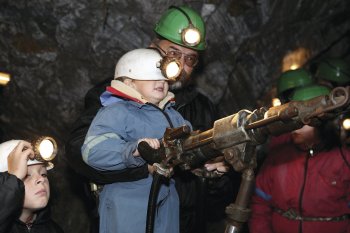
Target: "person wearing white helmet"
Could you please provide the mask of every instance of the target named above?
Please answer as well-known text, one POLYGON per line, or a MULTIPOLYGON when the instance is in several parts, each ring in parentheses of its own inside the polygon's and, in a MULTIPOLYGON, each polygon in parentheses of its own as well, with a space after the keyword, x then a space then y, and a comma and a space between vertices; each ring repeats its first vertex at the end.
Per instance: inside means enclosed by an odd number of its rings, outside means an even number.
POLYGON ((13 233, 29 232, 34 233, 63 233, 63 231, 49 216, 48 204, 50 196, 50 191, 49 182, 47 176, 47 170, 52 168, 51 164, 42 162, 35 159, 34 152, 32 146, 29 142, 21 140, 11 140, 0 144, 0 231, 0 232, 13 233))
MULTIPOLYGON (((215 120, 219 119, 218 112, 213 102, 197 88, 192 74, 198 66, 200 58, 206 47, 205 37, 206 33, 204 20, 197 11, 188 6, 170 6, 160 17, 154 27, 155 36, 149 46, 160 50, 163 56, 178 58, 183 68, 180 77, 177 82, 171 83, 170 90, 176 95, 176 102, 174 108, 186 119, 192 124, 194 130, 204 131, 212 128, 215 120), (197 38, 199 43, 186 43, 182 34, 192 27, 188 26, 193 26, 199 30, 200 34, 197 38)), ((207 221, 222 222, 225 216, 225 207, 232 201, 240 182, 234 183, 241 178, 239 173, 232 174, 232 169, 228 174, 229 167, 222 157, 220 161, 208 161, 203 168, 208 171, 218 171, 226 174, 220 177, 208 179, 194 175, 191 171, 183 171, 175 173, 176 186, 180 199, 180 211, 181 233, 205 232, 207 221)), ((76 184, 82 184, 81 190, 89 190, 93 187, 92 192, 85 191, 85 200, 90 218, 90 233, 98 233, 98 218, 96 199, 99 192, 92 183, 104 185, 115 182, 127 182, 145 178, 149 175, 147 165, 115 171, 100 171, 89 166, 82 160, 81 148, 86 134, 94 117, 102 106, 100 96, 106 90, 106 86, 110 85, 111 79, 110 77, 91 88, 84 97, 84 110, 72 126, 66 142, 64 157, 70 167, 75 173, 76 184)))
MULTIPOLYGON (((162 138, 167 127, 179 127, 185 125, 192 126, 173 108, 174 102, 174 95, 168 91, 169 87, 168 80, 163 76, 159 66, 163 58, 155 49, 136 49, 127 53, 120 58, 116 66, 114 79, 101 98, 103 106, 94 119, 89 129, 82 148, 83 159, 90 166, 100 171, 115 171, 139 167, 147 165, 146 161, 141 157, 137 149, 138 144, 142 141, 146 141, 152 148, 157 149, 161 146, 158 140, 162 138)), ((152 176, 150 172, 145 178, 129 182, 116 182, 104 185, 99 201, 100 227, 100 232, 126 232, 141 233, 145 232, 146 227, 147 205, 152 182, 152 176)), ((179 233, 179 201, 174 182, 171 178, 168 185, 161 184, 157 201, 157 212, 155 218, 154 233, 179 233)))

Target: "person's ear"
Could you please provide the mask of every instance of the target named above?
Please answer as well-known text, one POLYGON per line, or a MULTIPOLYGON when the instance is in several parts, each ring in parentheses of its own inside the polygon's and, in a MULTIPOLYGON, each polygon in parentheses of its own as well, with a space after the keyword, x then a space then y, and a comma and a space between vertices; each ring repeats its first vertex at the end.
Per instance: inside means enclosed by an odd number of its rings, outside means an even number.
POLYGON ((126 85, 132 88, 134 88, 134 86, 135 88, 134 83, 132 79, 125 79, 124 82, 126 85))

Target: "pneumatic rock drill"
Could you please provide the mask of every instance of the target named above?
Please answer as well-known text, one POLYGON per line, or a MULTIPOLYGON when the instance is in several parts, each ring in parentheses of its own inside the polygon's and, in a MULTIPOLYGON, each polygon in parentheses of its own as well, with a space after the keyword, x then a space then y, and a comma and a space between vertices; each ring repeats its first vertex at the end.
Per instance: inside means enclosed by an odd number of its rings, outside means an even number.
MULTIPOLYGON (((141 142, 138 148, 143 158, 149 163, 154 165, 156 169, 154 180, 155 184, 161 179, 158 177, 171 177, 173 169, 176 165, 185 170, 192 170, 201 166, 208 161, 219 156, 224 156, 225 160, 237 171, 242 172, 242 178, 241 185, 236 200, 226 208, 227 222, 225 233, 233 233, 240 232, 243 224, 248 220, 250 214, 249 203, 253 191, 255 178, 254 171, 256 164, 256 159, 255 152, 256 146, 264 143, 270 135, 279 135, 300 128, 304 125, 318 126, 324 120, 333 119, 348 108, 350 103, 349 95, 350 87, 339 87, 332 90, 329 95, 321 96, 305 101, 292 101, 286 104, 276 107, 272 107, 268 109, 262 108, 252 111, 242 110, 234 114, 215 121, 213 128, 203 132, 195 131, 191 132, 189 127, 185 126, 177 128, 168 128, 165 133, 162 142, 162 147, 157 150, 152 149, 146 142, 141 142)), ((153 224, 155 212, 154 208, 157 191, 157 185, 152 185, 148 210, 146 232, 153 232, 153 224)))

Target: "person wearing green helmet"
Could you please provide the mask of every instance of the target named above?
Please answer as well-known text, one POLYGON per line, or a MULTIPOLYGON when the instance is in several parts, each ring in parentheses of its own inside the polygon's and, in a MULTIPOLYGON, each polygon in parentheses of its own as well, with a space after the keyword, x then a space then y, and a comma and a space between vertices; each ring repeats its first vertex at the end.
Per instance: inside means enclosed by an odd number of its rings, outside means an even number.
POLYGON ((322 95, 326 95, 329 94, 330 90, 326 87, 321 85, 313 84, 314 85, 310 85, 302 87, 295 89, 291 97, 291 100, 296 101, 303 101, 311 99, 322 95))
MULTIPOLYGON (((190 121, 194 129, 204 131, 212 128, 214 121, 218 119, 216 108, 209 98, 198 91, 191 77, 193 71, 198 62, 200 53, 205 50, 206 46, 205 39, 206 34, 204 21, 200 15, 188 6, 171 6, 161 17, 155 26, 154 31, 157 36, 152 42, 150 46, 157 48, 161 51, 163 55, 179 58, 184 63, 183 71, 178 81, 170 85, 170 89, 175 95, 176 99, 176 103, 175 107, 185 119, 190 121), (195 39, 185 35, 185 32, 189 32, 195 39), (186 37, 192 43, 186 42, 186 37)), ((190 172, 175 173, 175 179, 180 201, 180 233, 206 232, 206 221, 211 223, 222 223, 225 216, 225 207, 233 200, 236 190, 234 190, 233 180, 239 180, 236 176, 241 176, 231 171, 228 175, 213 179, 200 178, 194 175, 190 172)), ((205 169, 211 171, 215 170, 222 171, 227 171, 228 167, 223 161, 204 165, 205 169)))
POLYGON ((319 83, 328 87, 332 88, 340 86, 345 86, 350 84, 350 65, 343 60, 338 58, 329 58, 323 60, 318 64, 315 76, 318 82, 319 83))
MULTIPOLYGON (((181 64, 182 70, 180 78, 169 87, 176 97, 176 103, 174 107, 184 118, 191 122, 194 130, 206 130, 212 127, 214 122, 218 117, 215 105, 211 102, 209 98, 198 91, 191 78, 192 73, 198 63, 200 52, 206 49, 205 38, 205 23, 201 16, 194 10, 187 6, 171 6, 164 13, 156 24, 154 30, 156 36, 148 46, 159 50, 162 55, 175 58, 179 60, 181 64)), ((66 150, 64 154, 66 160, 73 170, 80 176, 81 182, 85 184, 84 190, 88 190, 90 181, 102 185, 115 182, 125 182, 138 180, 148 177, 149 171, 146 165, 139 168, 126 169, 115 172, 98 171, 85 164, 82 158, 81 151, 85 136, 94 117, 102 106, 100 96, 111 83, 111 78, 109 78, 88 91, 85 97, 85 110, 82 114, 76 121, 73 126, 65 147, 66 150)), ((205 211, 202 209, 198 210, 196 206, 205 206, 197 203, 199 192, 197 188, 200 179, 190 172, 175 178, 177 191, 180 197, 180 232, 185 232, 192 233, 198 231, 204 231, 205 225, 203 222, 204 216, 197 217, 205 211)), ((220 213, 224 214, 224 206, 230 202, 233 196, 230 180, 225 175, 221 178, 218 178, 220 182, 220 186, 229 192, 221 194, 220 199, 225 199, 226 203, 220 205, 220 213)), ((91 211, 91 232, 98 232, 98 220, 97 206, 94 201, 95 197, 88 192, 87 195, 88 200, 87 203, 89 209, 95 209, 95 211, 91 211)), ((205 164, 206 170, 211 171, 228 172, 228 167, 222 158, 221 161, 205 164)))
POLYGON ((200 51, 205 50, 206 46, 205 39, 205 34, 206 34, 204 21, 200 15, 195 11, 189 7, 185 6, 175 7, 177 6, 171 6, 162 16, 155 26, 154 31, 160 36, 172 42, 185 47, 196 50, 200 51))
MULTIPOLYGON (((326 121, 317 126, 305 125, 301 128, 277 137, 272 137, 269 145, 268 154, 256 178, 255 191, 251 205, 252 214, 249 223, 249 229, 251 233, 284 232, 322 233, 331 232, 349 232, 349 207, 348 202, 350 198, 350 150, 346 146, 342 146, 339 137, 339 132, 331 121, 326 121)), ((329 89, 323 86, 315 84, 295 89, 291 101, 305 101, 329 93, 329 89)))
POLYGON ((285 103, 290 101, 291 95, 296 88, 299 87, 305 86, 313 83, 313 81, 312 77, 308 71, 303 68, 298 68, 300 69, 293 70, 289 70, 281 74, 281 75, 278 80, 277 85, 277 93, 282 103, 285 103))
MULTIPOLYGON (((328 58, 319 62, 316 69, 315 76, 319 84, 332 88, 350 85, 350 67, 348 63, 344 60, 340 58, 328 58)), ((349 131, 342 126, 342 122, 350 117, 350 112, 345 112, 340 115, 336 120, 336 124, 339 125, 342 141, 346 143, 349 139, 349 131)))
POLYGON ((158 49, 165 55, 179 59, 183 65, 183 72, 179 79, 171 85, 171 90, 177 90, 186 87, 190 84, 191 76, 193 70, 198 63, 199 59, 199 52, 203 51, 206 47, 205 42, 205 36, 206 34, 204 21, 198 13, 192 9, 186 6, 175 7, 177 6, 171 6, 161 17, 159 21, 156 24, 154 30, 157 36, 152 42, 150 46, 158 49))

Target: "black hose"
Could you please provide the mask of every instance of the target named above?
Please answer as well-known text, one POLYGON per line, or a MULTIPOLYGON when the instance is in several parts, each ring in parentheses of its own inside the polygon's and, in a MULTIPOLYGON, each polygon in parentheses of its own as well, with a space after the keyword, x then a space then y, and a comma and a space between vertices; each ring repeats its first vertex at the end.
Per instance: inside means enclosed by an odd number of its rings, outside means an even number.
POLYGON ((197 196, 196 194, 197 199, 196 212, 197 210, 196 219, 196 227, 198 232, 206 232, 206 213, 207 201, 208 179, 204 177, 198 177, 196 180, 197 196))
POLYGON ((153 176, 153 179, 151 188, 149 196, 148 207, 147 212, 146 231, 146 233, 153 233, 154 229, 154 223, 156 211, 158 194, 159 194, 160 187, 165 178, 164 176, 159 174, 156 171, 153 176))

